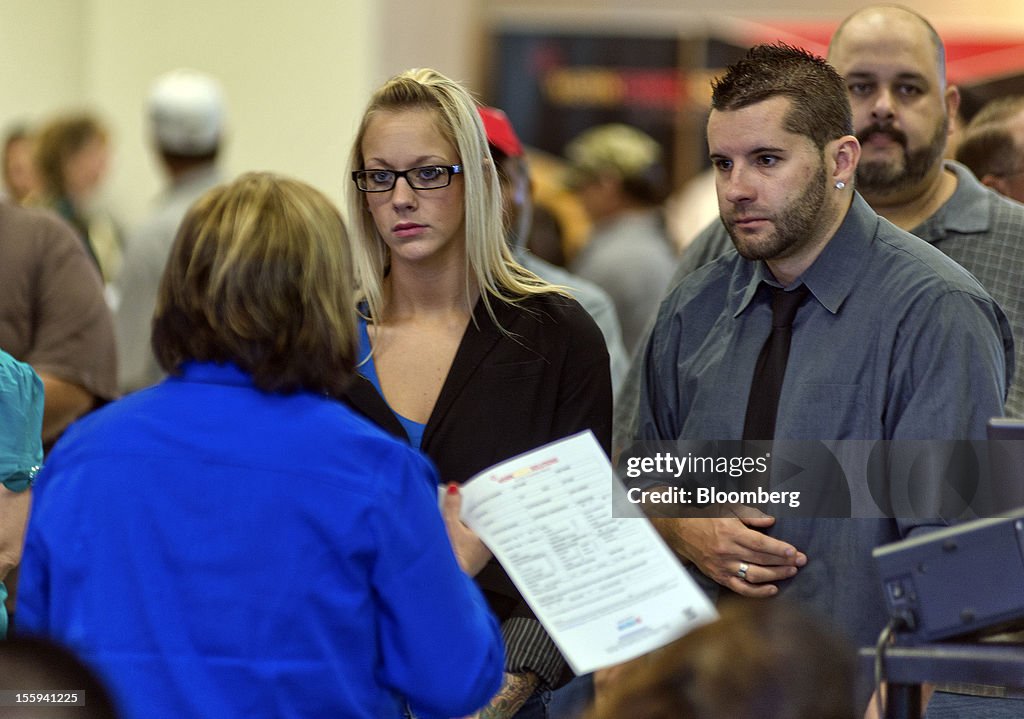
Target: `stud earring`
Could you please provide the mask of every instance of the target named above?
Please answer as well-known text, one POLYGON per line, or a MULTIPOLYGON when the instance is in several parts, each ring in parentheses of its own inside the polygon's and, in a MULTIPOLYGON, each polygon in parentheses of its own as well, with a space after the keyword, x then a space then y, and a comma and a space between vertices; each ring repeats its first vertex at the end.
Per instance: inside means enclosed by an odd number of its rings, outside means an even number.
POLYGON ((846 183, 840 180, 841 181, 836 181, 835 185, 835 189, 839 190, 843 190, 845 188, 846 184, 846 183))

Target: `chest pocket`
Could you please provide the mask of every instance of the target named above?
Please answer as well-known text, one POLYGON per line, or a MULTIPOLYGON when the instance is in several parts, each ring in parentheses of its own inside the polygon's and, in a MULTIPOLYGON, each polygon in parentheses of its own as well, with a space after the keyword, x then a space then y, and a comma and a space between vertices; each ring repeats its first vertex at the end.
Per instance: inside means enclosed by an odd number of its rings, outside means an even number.
POLYGON ((779 412, 779 430, 787 437, 805 439, 822 439, 835 440, 863 438, 866 434, 869 420, 866 409, 866 400, 859 384, 828 383, 797 383, 792 387, 786 387, 783 391, 783 397, 779 412))

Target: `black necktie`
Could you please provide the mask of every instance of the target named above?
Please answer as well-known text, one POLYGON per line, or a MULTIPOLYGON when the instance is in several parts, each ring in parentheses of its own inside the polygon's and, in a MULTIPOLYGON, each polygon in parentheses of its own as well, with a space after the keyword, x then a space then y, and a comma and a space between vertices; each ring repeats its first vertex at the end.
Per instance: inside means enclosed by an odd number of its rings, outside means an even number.
POLYGON ((780 394, 789 353, 793 321, 798 307, 809 292, 804 284, 796 289, 788 292, 778 287, 770 286, 772 294, 772 330, 760 353, 755 368, 750 390, 743 432, 743 440, 774 440, 776 418, 780 394))

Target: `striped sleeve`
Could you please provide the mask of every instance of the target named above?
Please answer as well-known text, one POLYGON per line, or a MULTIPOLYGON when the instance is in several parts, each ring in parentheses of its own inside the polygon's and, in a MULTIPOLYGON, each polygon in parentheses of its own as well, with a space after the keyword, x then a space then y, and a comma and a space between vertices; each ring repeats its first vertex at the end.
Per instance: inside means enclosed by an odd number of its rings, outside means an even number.
POLYGON ((565 682, 563 675, 568 667, 560 652, 537 619, 522 617, 511 617, 502 624, 502 633, 505 644, 506 654, 505 671, 509 673, 533 672, 539 677, 542 688, 554 688, 565 682))

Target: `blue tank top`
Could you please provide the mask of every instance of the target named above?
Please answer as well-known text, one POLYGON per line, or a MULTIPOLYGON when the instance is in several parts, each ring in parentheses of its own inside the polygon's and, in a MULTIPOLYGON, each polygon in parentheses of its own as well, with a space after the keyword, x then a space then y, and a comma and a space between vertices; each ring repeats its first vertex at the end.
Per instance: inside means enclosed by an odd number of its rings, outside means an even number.
MULTIPOLYGON (((358 372, 372 383, 383 399, 384 396, 371 352, 371 348, 366 319, 360 316, 359 321, 359 348, 358 355, 359 361, 358 372)), ((400 423, 408 436, 410 444, 417 449, 421 449, 422 439, 426 425, 412 420, 403 416, 392 409, 393 413, 400 423)))

